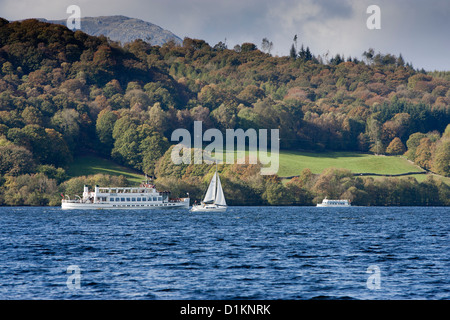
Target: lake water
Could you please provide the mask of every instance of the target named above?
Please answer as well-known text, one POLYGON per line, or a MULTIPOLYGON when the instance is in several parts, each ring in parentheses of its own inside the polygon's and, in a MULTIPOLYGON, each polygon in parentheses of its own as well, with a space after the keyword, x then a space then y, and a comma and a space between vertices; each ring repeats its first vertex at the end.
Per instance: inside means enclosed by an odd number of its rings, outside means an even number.
POLYGON ((388 207, 317 208, 313 207, 232 207, 225 213, 191 213, 186 210, 136 211, 64 211, 58 208, 14 208, 0 207, 0 299, 181 299, 204 300, 241 299, 269 300, 274 299, 409 299, 450 299, 450 208, 388 207))

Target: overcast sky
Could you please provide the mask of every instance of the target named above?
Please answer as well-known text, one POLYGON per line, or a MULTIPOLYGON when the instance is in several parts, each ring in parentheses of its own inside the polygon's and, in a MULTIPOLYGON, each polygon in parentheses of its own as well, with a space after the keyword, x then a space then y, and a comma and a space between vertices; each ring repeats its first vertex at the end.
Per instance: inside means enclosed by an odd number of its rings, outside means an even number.
POLYGON ((261 41, 266 36, 274 45, 271 53, 275 55, 288 55, 294 36, 298 34, 298 43, 309 47, 314 55, 337 54, 361 58, 362 53, 369 48, 374 48, 375 52, 401 54, 407 62, 411 62, 415 68, 423 68, 427 70, 450 70, 450 0, 257 0, 0 0, 0 16, 9 20, 16 20, 35 17, 50 19, 64 19, 68 17, 66 10, 69 5, 74 4, 80 6, 82 17, 109 15, 123 15, 151 22, 171 31, 181 38, 187 37, 204 39, 212 46, 221 41, 226 41, 229 48, 244 42, 252 42, 261 48, 261 41), (378 5, 381 10, 381 30, 369 30, 366 26, 366 22, 370 15, 366 12, 368 5, 378 5))

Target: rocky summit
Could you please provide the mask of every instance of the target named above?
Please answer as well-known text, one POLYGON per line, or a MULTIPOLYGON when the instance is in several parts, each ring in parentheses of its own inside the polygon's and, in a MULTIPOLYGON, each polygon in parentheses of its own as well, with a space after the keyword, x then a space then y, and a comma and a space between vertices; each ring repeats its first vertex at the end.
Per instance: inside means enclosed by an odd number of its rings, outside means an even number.
MULTIPOLYGON (((81 17, 81 30, 89 35, 98 36, 103 35, 112 40, 117 41, 123 44, 131 42, 137 39, 141 39, 153 45, 158 45, 160 46, 171 40, 181 44, 182 40, 176 35, 169 31, 149 22, 134 18, 118 15, 119 16, 81 17)), ((42 21, 66 25, 66 20, 54 20, 38 19, 42 21)))

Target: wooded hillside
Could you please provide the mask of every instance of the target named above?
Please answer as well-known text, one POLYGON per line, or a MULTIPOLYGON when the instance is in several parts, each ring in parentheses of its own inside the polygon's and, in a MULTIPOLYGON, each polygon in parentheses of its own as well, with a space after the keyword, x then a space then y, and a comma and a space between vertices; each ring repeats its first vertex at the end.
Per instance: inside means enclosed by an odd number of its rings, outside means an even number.
MULTIPOLYGON (((73 32, 63 26, 31 20, 10 23, 0 18, 0 176, 0 184, 7 191, 20 175, 40 173, 50 179, 55 179, 56 189, 64 180, 64 170, 76 155, 94 152, 129 167, 159 178, 165 178, 161 163, 170 146, 170 135, 177 127, 192 130, 194 121, 203 121, 203 129, 252 128, 280 129, 281 149, 319 151, 329 150, 370 152, 380 154, 404 154, 424 168, 449 177, 450 137, 450 82, 445 73, 418 71, 401 56, 377 53, 371 48, 359 57, 319 57, 303 46, 297 51, 293 45, 290 57, 273 57, 265 40, 259 50, 257 44, 245 43, 230 49, 223 42, 212 46, 201 40, 185 38, 181 46, 171 42, 161 46, 152 46, 140 40, 123 47, 103 37, 89 36, 80 31, 73 32)), ((263 187, 257 192, 261 200, 263 187)))

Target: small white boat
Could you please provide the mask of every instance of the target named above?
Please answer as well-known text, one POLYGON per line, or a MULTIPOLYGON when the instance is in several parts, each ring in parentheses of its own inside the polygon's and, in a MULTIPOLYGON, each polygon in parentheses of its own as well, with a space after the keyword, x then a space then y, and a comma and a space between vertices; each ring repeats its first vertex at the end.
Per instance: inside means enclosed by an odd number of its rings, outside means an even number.
POLYGON ((224 212, 227 210, 227 206, 225 198, 221 184, 219 176, 216 168, 216 171, 210 183, 204 199, 201 204, 192 206, 190 212, 224 212))
POLYGON ((350 201, 348 200, 331 200, 326 198, 324 199, 323 199, 322 203, 319 203, 315 206, 320 207, 347 207, 351 206, 350 201))

